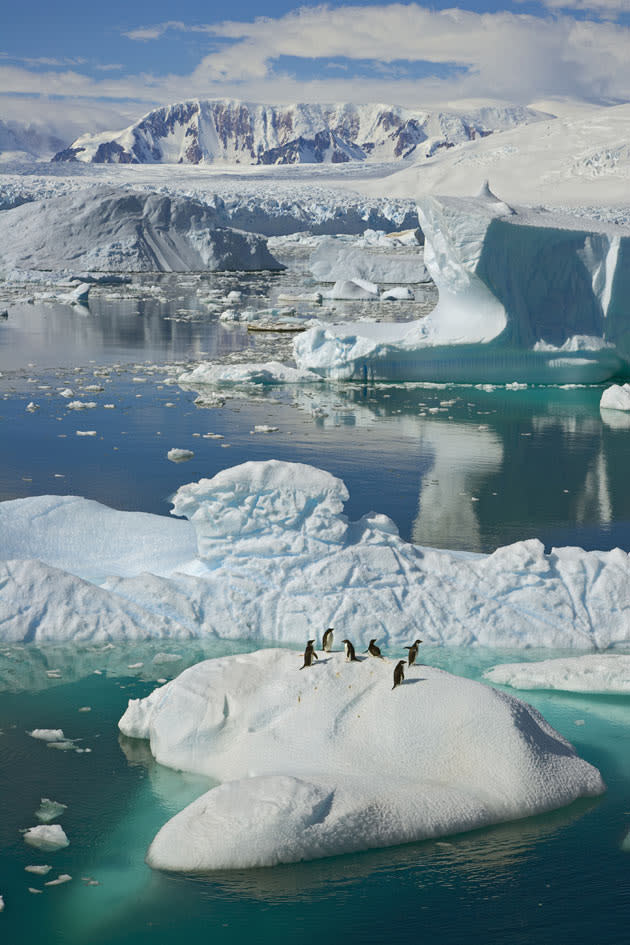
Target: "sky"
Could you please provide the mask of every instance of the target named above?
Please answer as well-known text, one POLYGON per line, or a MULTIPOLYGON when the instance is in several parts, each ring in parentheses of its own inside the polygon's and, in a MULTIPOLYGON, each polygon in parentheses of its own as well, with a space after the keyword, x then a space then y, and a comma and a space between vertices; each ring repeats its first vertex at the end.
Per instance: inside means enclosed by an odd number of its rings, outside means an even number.
POLYGON ((74 0, 52 5, 49 0, 33 0, 13 6, 0 31, 0 119, 42 121, 69 139, 83 131, 118 129, 136 120, 156 105, 196 98, 231 98, 270 103, 352 101, 434 107, 483 100, 527 104, 565 99, 598 104, 618 104, 630 100, 630 0, 461 0, 457 5, 443 0, 427 3, 337 2, 297 5, 289 0, 234 0, 225 8, 194 0, 154 0, 150 5, 111 0, 106 5, 74 0))

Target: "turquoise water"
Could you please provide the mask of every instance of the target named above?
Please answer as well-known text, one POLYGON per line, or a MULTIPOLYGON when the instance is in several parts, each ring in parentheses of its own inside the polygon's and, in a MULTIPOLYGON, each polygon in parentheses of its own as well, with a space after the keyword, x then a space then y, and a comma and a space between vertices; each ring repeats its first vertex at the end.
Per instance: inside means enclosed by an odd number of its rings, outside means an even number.
MULTIPOLYGON (((251 642, 162 643, 105 649, 0 647, 0 891, 7 905, 0 919, 0 941, 9 945, 45 941, 53 945, 174 943, 185 937, 235 945, 247 942, 407 942, 619 945, 627 940, 628 856, 620 847, 630 826, 629 700, 538 692, 522 694, 601 771, 609 789, 602 798, 541 817, 442 840, 288 867, 200 877, 175 877, 152 873, 143 863, 145 849, 162 822, 207 788, 207 782, 166 770, 153 762, 144 744, 120 740, 116 726, 129 698, 145 695, 160 679, 201 658, 251 648, 251 642), (69 805, 61 820, 72 843, 67 850, 41 855, 23 843, 19 830, 33 825, 41 796, 69 805), (90 753, 59 752, 25 734, 34 727, 60 727, 90 753), (42 878, 24 872, 24 865, 45 862, 74 877, 68 884, 29 894, 28 887, 44 888, 42 878), (155 661, 164 651, 182 657, 175 663, 155 661)), ((525 537, 592 548, 630 547, 630 433, 627 416, 600 416, 601 389, 350 386, 232 394, 219 409, 195 405, 196 393, 168 383, 168 370, 154 365, 193 362, 204 352, 217 359, 263 360, 288 354, 288 339, 253 337, 242 328, 227 330, 176 282, 167 301, 103 300, 85 313, 62 306, 13 307, 0 328, 0 499, 50 493, 83 495, 118 507, 168 514, 170 496, 179 486, 245 460, 275 458, 313 463, 343 478, 351 493, 345 510, 352 520, 373 509, 393 517, 404 537, 426 545, 484 552, 525 537), (70 411, 58 390, 71 386, 77 399, 98 402, 92 410, 70 411), (174 446, 194 450, 192 461, 175 465, 165 458, 174 446), (273 434, 253 434, 256 423, 279 427, 273 434), (76 430, 95 430, 94 437, 77 437, 76 430)), ((489 664, 552 654, 427 649, 426 662, 477 679, 489 664)), ((271 292, 252 277, 251 291, 271 292)), ((236 276, 223 289, 240 286, 236 276)))
MULTIPOLYGON (((630 704, 625 699, 540 693, 521 693, 573 742, 581 755, 599 767, 609 788, 597 801, 580 802, 552 814, 429 842, 284 867, 193 878, 152 873, 143 863, 145 849, 162 822, 209 787, 206 779, 175 773, 155 764, 145 744, 120 738, 115 725, 130 698, 148 694, 164 665, 152 662, 159 650, 156 645, 89 649, 3 647, 0 664, 7 691, 0 693, 0 771, 4 812, 0 828, 0 888, 7 904, 2 919, 2 941, 11 945, 44 940, 65 945, 171 942, 185 938, 222 943, 306 941, 416 942, 573 943, 616 945, 627 940, 628 856, 620 846, 630 822, 628 803, 630 763, 627 744, 630 704), (24 844, 18 830, 36 824, 33 814, 42 795, 69 805, 61 819, 71 844, 67 849, 44 855, 24 844), (25 734, 34 727, 60 727, 91 753, 57 752, 25 734), (23 872, 28 863, 49 863, 54 867, 46 880, 66 871, 74 878, 64 886, 46 888, 41 877, 23 872), (49 680, 44 673, 52 666, 63 674, 60 680, 49 680), (145 667, 131 671, 124 666, 141 660, 145 667), (28 886, 44 889, 42 895, 28 893, 28 886), (100 885, 87 885, 82 877, 95 879, 100 885)), ((499 658, 497 652, 434 650, 425 652, 426 661, 476 678, 499 658)), ((183 656, 178 668, 205 656, 248 647, 215 643, 209 646, 170 644, 167 652, 183 656)))

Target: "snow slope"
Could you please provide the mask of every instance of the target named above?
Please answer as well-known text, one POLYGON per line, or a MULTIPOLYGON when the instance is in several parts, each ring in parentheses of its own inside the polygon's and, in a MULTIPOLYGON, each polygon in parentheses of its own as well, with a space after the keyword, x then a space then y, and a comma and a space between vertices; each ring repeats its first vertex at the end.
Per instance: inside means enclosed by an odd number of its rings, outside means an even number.
POLYGON ((45 200, 34 201, 0 213, 0 269, 57 269, 71 267, 108 271, 174 271, 283 269, 269 252, 262 237, 233 230, 227 226, 220 212, 215 208, 184 197, 170 197, 122 189, 92 188, 45 200))
POLYGON ((399 646, 418 636, 428 643, 453 645, 526 646, 606 649, 630 641, 630 558, 624 551, 588 552, 575 548, 554 549, 548 556, 539 540, 522 541, 486 556, 434 550, 402 542, 391 519, 374 513, 350 523, 341 512, 348 495, 343 482, 324 471, 307 465, 274 461, 246 463, 177 490, 172 512, 189 520, 174 522, 162 517, 110 510, 87 500, 43 496, 0 503, 0 561, 4 560, 0 601, 0 640, 39 642, 173 636, 206 636, 302 642, 331 625, 360 645, 377 636, 386 646, 399 646), (111 622, 98 614, 112 613, 111 622))
POLYGON ((147 863, 155 868, 190 871, 268 866, 436 837, 547 811, 605 790, 598 771, 577 757, 572 747, 532 707, 479 683, 424 666, 408 667, 404 683, 392 692, 392 662, 369 658, 347 664, 342 653, 322 654, 317 664, 300 672, 302 653, 282 650, 266 650, 198 663, 145 699, 131 701, 118 726, 126 736, 148 739, 157 762, 173 768, 201 773, 225 782, 197 799, 162 828, 148 850, 147 863))
POLYGON ((466 114, 412 110, 392 105, 333 105, 301 104, 282 106, 247 103, 234 100, 204 101, 198 100, 161 107, 147 114, 138 122, 119 132, 82 135, 53 160, 104 163, 179 163, 198 164, 215 163, 238 164, 348 163, 354 161, 391 161, 415 155, 429 156, 439 150, 525 122, 537 121, 548 116, 520 106, 486 106, 466 114))
POLYGON ((627 257, 630 250, 630 229, 597 223, 586 230, 575 217, 510 207, 485 187, 476 198, 422 197, 419 204, 419 218, 425 237, 424 262, 439 291, 439 304, 426 318, 400 327, 364 323, 312 328, 294 341, 294 352, 298 366, 337 379, 360 379, 483 382, 598 383, 626 370, 630 361, 630 322, 627 317, 628 279, 627 257))

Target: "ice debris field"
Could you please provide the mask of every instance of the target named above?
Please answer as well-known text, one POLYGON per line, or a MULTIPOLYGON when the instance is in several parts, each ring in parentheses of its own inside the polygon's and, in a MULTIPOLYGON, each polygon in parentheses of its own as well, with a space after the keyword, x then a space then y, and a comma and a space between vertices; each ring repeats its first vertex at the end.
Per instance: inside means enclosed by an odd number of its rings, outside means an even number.
POLYGON ((482 684, 422 665, 408 667, 406 680, 392 692, 392 662, 367 656, 348 664, 342 652, 320 653, 320 659, 301 673, 302 653, 270 649, 197 663, 144 699, 132 700, 118 725, 124 735, 148 740, 156 761, 174 769, 204 774, 223 782, 194 801, 164 825, 148 848, 147 863, 154 868, 190 872, 268 866, 427 839, 544 812, 605 791, 601 777, 531 706, 482 684))
POLYGON ((326 471, 303 464, 271 460, 245 463, 181 487, 173 498, 174 520, 152 514, 116 511, 96 502, 69 496, 41 496, 0 503, 1 558, 0 639, 6 642, 100 641, 210 635, 300 643, 314 635, 313 627, 337 626, 360 644, 376 636, 387 646, 399 645, 417 637, 434 644, 601 649, 623 645, 630 641, 630 556, 620 549, 604 552, 559 547, 546 554, 540 541, 529 538, 486 555, 437 550, 404 542, 391 519, 373 512, 352 523, 342 512, 348 493, 343 482, 326 471))

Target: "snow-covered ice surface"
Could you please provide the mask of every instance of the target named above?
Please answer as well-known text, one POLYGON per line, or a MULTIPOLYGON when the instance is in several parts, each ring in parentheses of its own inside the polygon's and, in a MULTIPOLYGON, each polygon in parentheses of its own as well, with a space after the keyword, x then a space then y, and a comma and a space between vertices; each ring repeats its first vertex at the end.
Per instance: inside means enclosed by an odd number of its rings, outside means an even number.
POLYGON ((486 185, 476 198, 422 197, 417 210, 425 238, 424 261, 439 291, 439 302, 425 319, 391 328, 364 323, 313 327, 294 341, 294 352, 298 365, 335 379, 413 380, 500 383, 516 380, 534 383, 598 383, 627 369, 630 358, 630 324, 627 318, 628 283, 626 259, 630 246, 630 229, 601 224, 587 230, 573 217, 521 209, 517 211, 496 198, 486 185))
POLYGON ((310 266, 313 277, 322 282, 335 282, 348 279, 361 279, 380 284, 407 284, 431 282, 430 277, 423 262, 422 248, 417 246, 415 253, 391 252, 393 246, 385 247, 390 251, 385 253, 379 250, 350 246, 346 242, 330 238, 321 242, 311 257, 310 266))
POLYGON ((136 639, 164 636, 246 638, 287 642, 313 637, 313 626, 339 626, 360 644, 375 636, 387 645, 398 645, 418 636, 429 643, 456 645, 527 646, 606 649, 630 641, 630 557, 623 551, 587 552, 577 548, 559 548, 546 555, 541 541, 531 539, 500 548, 488 556, 433 550, 404 542, 389 517, 372 513, 353 523, 342 514, 348 494, 342 480, 309 465, 271 460, 245 463, 180 488, 173 499, 173 512, 189 521, 173 521, 157 516, 115 511, 79 498, 40 497, 0 503, 3 594, 0 600, 1 639, 11 642, 136 639))
POLYGON ((622 385, 613 384, 606 388, 602 394, 600 402, 600 408, 607 410, 613 410, 630 411, 630 384, 627 383, 622 385))
MULTIPOLYGON (((283 268, 270 253, 263 238, 231 229, 214 207, 186 197, 173 197, 136 191, 98 187, 29 203, 0 213, 0 268, 4 270, 82 268, 106 272, 135 271, 273 270, 283 268)), ((80 286, 69 301, 85 301, 85 287, 80 286)))
POLYGON ((517 689, 531 690, 536 689, 558 690, 571 692, 621 694, 630 692, 630 656, 621 654, 586 654, 581 656, 544 660, 536 662, 508 663, 495 666, 485 672, 485 677, 494 683, 507 685, 517 689))
POLYGON ((424 666, 408 667, 405 682, 392 692, 392 662, 368 659, 347 664, 343 653, 322 654, 318 663, 300 673, 301 652, 264 649, 255 653, 201 662, 142 700, 132 700, 118 725, 126 736, 148 739, 156 761, 173 768, 207 775, 224 782, 187 807, 164 826, 148 849, 147 862, 155 868, 190 871, 268 866, 436 837, 548 811, 605 790, 599 772, 576 755, 572 747, 530 706, 484 685, 424 666))

